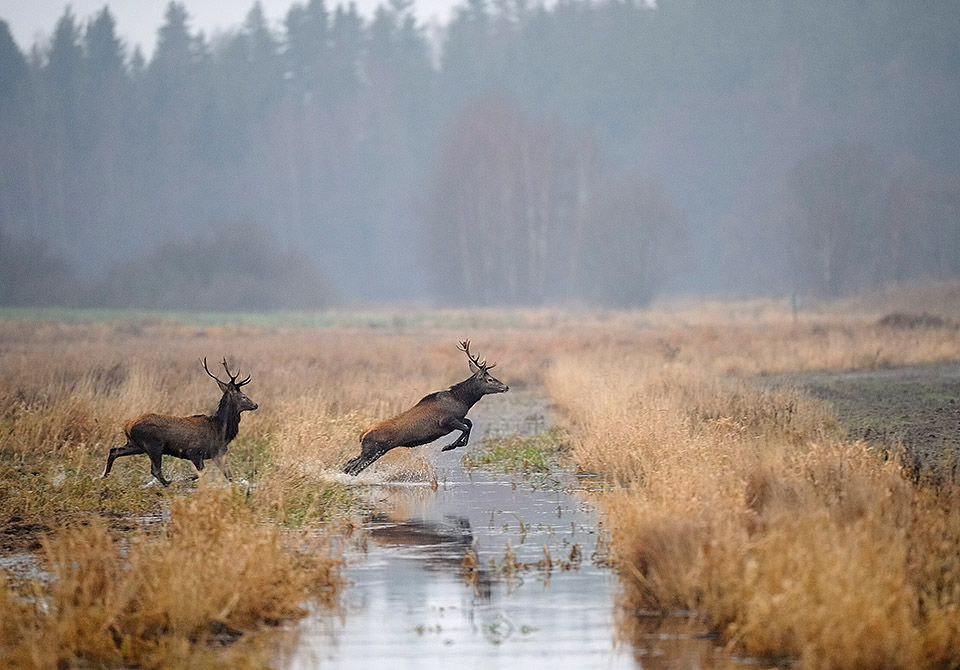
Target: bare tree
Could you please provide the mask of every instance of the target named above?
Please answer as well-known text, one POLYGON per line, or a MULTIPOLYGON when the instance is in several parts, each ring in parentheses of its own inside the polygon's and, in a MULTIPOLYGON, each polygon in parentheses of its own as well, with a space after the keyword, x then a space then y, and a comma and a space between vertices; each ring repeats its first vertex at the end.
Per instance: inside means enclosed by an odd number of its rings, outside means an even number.
POLYGON ((879 155, 872 145, 843 142, 815 152, 795 165, 790 175, 799 212, 797 242, 800 246, 797 257, 802 263, 801 272, 815 291, 831 295, 837 295, 853 287, 862 277, 864 256, 861 252, 873 235, 865 229, 873 224, 865 215, 871 194, 878 186, 881 167, 879 155))
POLYGON ((681 217, 656 181, 636 173, 625 173, 606 177, 592 199, 581 263, 584 273, 581 283, 585 298, 621 306, 643 305, 650 301, 671 269, 666 257, 671 256, 681 228, 681 217))
POLYGON ((573 150, 556 124, 530 122, 516 107, 500 96, 492 94, 479 98, 465 108, 449 132, 438 162, 428 208, 428 253, 435 265, 434 279, 439 295, 448 300, 468 300, 482 304, 492 302, 539 303, 557 294, 556 277, 562 270, 562 251, 570 242, 576 166, 573 150), (452 259, 444 265, 442 258, 452 259))

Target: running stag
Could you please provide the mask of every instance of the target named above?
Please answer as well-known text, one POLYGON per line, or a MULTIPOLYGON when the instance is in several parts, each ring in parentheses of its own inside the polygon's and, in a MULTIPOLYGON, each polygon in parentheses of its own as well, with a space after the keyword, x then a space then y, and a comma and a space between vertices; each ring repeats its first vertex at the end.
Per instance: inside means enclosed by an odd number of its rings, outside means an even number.
POLYGON ((215 380, 223 393, 217 411, 212 416, 202 415, 179 417, 150 413, 141 415, 127 422, 123 427, 128 441, 124 446, 111 448, 102 478, 108 475, 116 458, 123 456, 147 453, 151 462, 151 473, 166 487, 170 483, 162 474, 161 466, 162 456, 167 455, 191 461, 199 472, 204 469, 204 461, 212 459, 228 481, 232 481, 231 471, 226 461, 227 446, 236 437, 242 411, 257 410, 258 406, 239 389, 250 382, 250 377, 237 381, 238 375, 230 374, 225 357, 222 362, 230 382, 224 382, 210 372, 204 357, 203 367, 207 374, 215 380))
POLYGON ((391 418, 379 422, 361 434, 361 454, 346 463, 344 472, 351 475, 357 475, 389 450, 399 446, 414 447, 426 444, 457 430, 462 432, 456 440, 441 450, 448 451, 467 444, 473 423, 465 417, 470 408, 486 394, 507 392, 508 386, 490 375, 489 371, 495 364, 488 365, 469 353, 469 340, 460 343, 460 349, 468 356, 472 376, 446 390, 427 395, 413 407, 391 418))

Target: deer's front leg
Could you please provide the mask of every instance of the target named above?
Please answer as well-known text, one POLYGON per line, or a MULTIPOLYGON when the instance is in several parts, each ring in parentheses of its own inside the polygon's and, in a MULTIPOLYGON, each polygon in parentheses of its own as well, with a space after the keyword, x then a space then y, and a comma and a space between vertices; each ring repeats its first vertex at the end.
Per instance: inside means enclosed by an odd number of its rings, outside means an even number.
POLYGON ((163 476, 161 467, 162 459, 162 452, 158 450, 152 450, 147 452, 151 462, 151 473, 164 487, 168 487, 170 485, 170 481, 163 476))
POLYGON ((465 446, 468 442, 469 437, 473 422, 465 417, 461 419, 453 419, 448 421, 446 425, 452 429, 462 431, 460 436, 452 443, 442 448, 442 451, 448 451, 456 448, 465 446))
POLYGON ((225 453, 219 453, 214 455, 212 459, 217 467, 218 467, 228 481, 232 482, 233 480, 231 470, 227 462, 225 453))

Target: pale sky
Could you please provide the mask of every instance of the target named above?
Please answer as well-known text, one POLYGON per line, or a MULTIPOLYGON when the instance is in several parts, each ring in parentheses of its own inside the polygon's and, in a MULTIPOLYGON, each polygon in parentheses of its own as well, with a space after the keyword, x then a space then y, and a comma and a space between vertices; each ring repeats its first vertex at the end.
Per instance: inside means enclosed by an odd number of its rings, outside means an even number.
MULTIPOLYGON (((161 24, 169 0, 0 0, 0 19, 7 21, 14 38, 23 53, 27 53, 37 40, 48 40, 68 4, 78 24, 82 26, 105 6, 108 6, 117 24, 117 34, 127 45, 129 55, 136 44, 140 45, 145 57, 150 60, 155 43, 157 30, 161 24)), ((202 30, 208 39, 225 30, 239 27, 254 4, 254 0, 182 0, 190 18, 191 31, 202 30)), ((447 22, 452 8, 461 4, 461 0, 415 0, 415 11, 420 23, 447 22)), ((298 0, 260 0, 271 26, 279 27, 287 10, 298 0)), ((358 10, 369 18, 377 5, 385 3, 385 0, 355 0, 358 10)), ((331 9, 340 4, 339 0, 327 0, 327 6, 331 9)))

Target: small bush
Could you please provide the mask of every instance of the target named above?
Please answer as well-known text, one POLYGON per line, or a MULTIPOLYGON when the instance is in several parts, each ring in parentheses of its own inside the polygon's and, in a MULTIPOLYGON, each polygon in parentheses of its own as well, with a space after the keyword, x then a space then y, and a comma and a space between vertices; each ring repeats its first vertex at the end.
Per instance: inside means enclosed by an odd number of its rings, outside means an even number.
POLYGON ((897 329, 940 328, 945 328, 950 327, 950 323, 939 316, 928 314, 914 314, 899 312, 895 312, 887 314, 878 320, 878 325, 883 327, 897 329))

